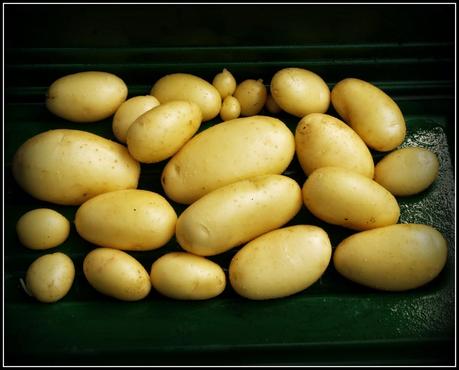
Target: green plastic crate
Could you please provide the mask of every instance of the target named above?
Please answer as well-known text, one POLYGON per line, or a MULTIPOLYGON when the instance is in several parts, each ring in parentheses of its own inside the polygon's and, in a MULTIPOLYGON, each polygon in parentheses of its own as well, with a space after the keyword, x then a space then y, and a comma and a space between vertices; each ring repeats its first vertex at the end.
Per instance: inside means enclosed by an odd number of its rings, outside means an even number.
MULTIPOLYGON (((5 32, 4 99, 4 365, 455 365, 455 71, 454 4, 431 5, 58 5, 4 5, 5 32), (262 78, 267 86, 276 70, 290 66, 306 68, 318 73, 331 87, 346 76, 360 78, 376 84, 396 100, 406 118, 408 133, 403 145, 428 147, 438 155, 441 163, 439 178, 430 188, 417 196, 398 198, 401 209, 400 222, 426 223, 440 230, 448 241, 448 260, 444 269, 434 281, 418 289, 401 293, 380 292, 360 286, 341 277, 331 263, 320 280, 304 291, 287 298, 267 301, 250 301, 237 296, 230 286, 219 297, 203 302, 183 302, 164 298, 154 291, 143 301, 128 303, 102 296, 90 287, 82 272, 82 259, 94 246, 80 239, 73 225, 69 239, 55 250, 66 253, 75 261, 76 280, 68 295, 56 304, 41 304, 26 295, 19 282, 32 261, 46 252, 28 250, 18 242, 14 224, 24 212, 39 207, 52 207, 72 221, 77 207, 58 206, 34 199, 18 187, 11 174, 11 160, 15 151, 26 139, 45 130, 63 127, 86 130, 114 140, 110 119, 90 124, 69 123, 49 113, 44 104, 46 88, 56 79, 66 74, 87 70, 101 70, 115 73, 128 84, 129 97, 148 93, 155 80, 169 72, 190 72, 211 81, 216 73, 227 67, 239 82, 247 78, 262 78)), ((329 234, 334 248, 351 231, 316 220, 304 207, 289 224, 312 223, 323 227, 329 234)), ((164 162, 156 165, 143 165, 139 187, 164 194, 159 179, 164 162)), ((153 261, 166 252, 181 249, 174 240, 155 252, 131 252, 149 271, 153 261)), ((306 180, 295 158, 285 173, 302 184, 306 180)), ((212 258, 226 269, 237 248, 212 258)), ((294 131, 298 119, 283 112, 277 116, 294 131)), ((216 119, 204 124, 202 130, 220 121, 216 119)), ((179 214, 185 207, 172 203, 179 214)), ((382 157, 381 153, 372 152, 376 161, 382 157)), ((337 115, 331 107, 328 114, 337 115)))

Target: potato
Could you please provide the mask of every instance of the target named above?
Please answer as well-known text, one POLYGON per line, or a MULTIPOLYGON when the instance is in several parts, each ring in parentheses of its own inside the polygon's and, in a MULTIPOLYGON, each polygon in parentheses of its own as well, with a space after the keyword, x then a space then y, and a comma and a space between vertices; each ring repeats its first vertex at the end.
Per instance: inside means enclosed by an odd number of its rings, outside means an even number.
POLYGON ((63 205, 79 205, 96 195, 106 192, 137 187, 140 173, 140 164, 130 156, 127 148, 119 144, 94 134, 80 130, 56 129, 38 134, 29 139, 18 148, 13 158, 12 169, 15 180, 25 191, 37 199, 63 205))
POLYGON ((151 282, 153 287, 162 294, 170 298, 181 300, 204 300, 216 297, 224 291, 226 284, 226 277, 224 271, 218 264, 203 257, 184 252, 170 252, 160 257, 152 264, 150 276, 151 282))
POLYGON ((297 182, 288 177, 280 175, 262 175, 233 183, 217 189, 207 194, 188 207, 178 218, 176 230, 176 239, 183 249, 198 255, 209 256, 222 253, 236 246, 247 242, 264 233, 283 226, 295 216, 303 205, 301 189, 297 182))
POLYGON ((370 148, 382 152, 389 151, 394 149, 403 142, 406 134, 406 125, 402 112, 394 100, 383 91, 374 85, 365 81, 353 78, 346 78, 335 85, 332 90, 331 95, 331 101, 334 108, 343 119, 347 123, 351 126, 370 148))
POLYGON ((70 231, 70 222, 61 214, 54 210, 46 208, 39 208, 27 212, 20 217, 16 224, 16 229, 18 237, 21 243, 28 248, 38 250, 42 250, 56 247, 63 243, 68 238, 70 231))
POLYGON ((103 294, 124 301, 138 301, 146 297, 151 290, 151 283, 148 273, 140 262, 126 252, 111 248, 96 248, 87 254, 83 262, 83 271, 86 278, 89 283, 94 289, 103 294))
POLYGON ((220 118, 224 121, 235 119, 239 117, 241 112, 241 106, 239 102, 235 97, 231 96, 228 96, 224 98, 221 109, 220 114, 220 118))
POLYGON ((192 74, 180 73, 173 73, 165 76, 159 79, 152 87, 150 94, 157 98, 161 104, 174 100, 188 100, 192 101, 198 105, 202 112, 202 120, 207 121, 216 117, 220 111, 222 99, 218 90, 211 84, 205 80, 192 74))
POLYGON ((373 179, 374 171, 374 165, 373 158, 368 148, 361 138, 347 125, 340 120, 329 115, 320 113, 311 113, 301 119, 296 128, 295 134, 296 152, 299 162, 306 175, 310 175, 315 169, 322 167, 333 166, 346 168, 352 170, 373 179))
POLYGON ((224 68, 222 72, 218 73, 214 78, 212 84, 219 92, 223 101, 227 97, 232 95, 236 88, 237 84, 235 79, 231 72, 224 68))
POLYGON ((379 161, 375 168, 375 175, 374 180, 380 184, 396 196, 407 196, 416 194, 421 192, 428 188, 435 180, 438 176, 439 170, 439 162, 437 156, 430 150, 418 147, 406 147, 394 151, 388 154, 379 161))
POLYGON ((199 106, 191 101, 170 101, 150 110, 138 117, 128 130, 127 137, 127 143, 128 149, 133 158, 143 163, 157 163, 166 159, 173 155, 196 133, 200 126, 202 121, 202 115, 199 106))
POLYGON ((431 226, 419 224, 397 224, 357 233, 343 240, 337 247, 334 253, 333 262, 336 269, 343 276, 357 283, 376 289, 388 291, 403 291, 419 287, 433 280, 441 271, 446 264, 447 256, 447 243, 441 233, 431 226))
POLYGON ((236 89, 233 95, 239 102, 241 107, 240 112, 241 116, 252 116, 258 114, 263 108, 266 102, 267 96, 267 90, 261 79, 255 80, 251 79, 247 79, 239 84, 236 89))
POLYGON ((177 218, 175 211, 166 199, 160 195, 151 191, 136 189, 130 189, 110 192, 98 195, 82 204, 78 209, 75 215, 75 223, 76 229, 80 236, 86 240, 99 246, 127 250, 152 250, 164 246, 174 235, 177 218))
POLYGON ((96 122, 107 118, 114 114, 121 104, 126 100, 128 92, 128 88, 122 79, 111 73, 95 71, 87 71, 68 75, 60 78, 53 82, 48 89, 46 97, 46 106, 50 112, 60 117, 73 122, 96 122))
POLYGON ((311 113, 324 113, 328 110, 330 102, 330 91, 327 85, 323 79, 312 71, 300 68, 284 68, 275 73, 271 81, 270 91, 273 98, 281 109, 297 117, 301 118, 311 113))
POLYGON ((338 167, 323 167, 316 170, 308 177, 303 186, 303 197, 304 203, 311 213, 320 219, 328 223, 341 226, 358 231, 371 229, 394 224, 398 221, 400 214, 400 209, 396 199, 390 192, 370 178, 350 170, 338 167))
POLYGON ((145 96, 136 96, 129 99, 122 103, 115 113, 112 123, 112 129, 114 134, 119 141, 123 143, 126 143, 127 132, 129 128, 136 119, 144 113, 154 108, 160 104, 156 98, 150 95, 145 96))
POLYGON ((180 151, 170 159, 164 168, 161 179, 163 188, 169 198, 176 202, 184 204, 190 204, 211 191, 228 184, 257 175, 270 174, 281 174, 288 166, 293 158, 295 149, 294 136, 288 127, 280 120, 264 116, 254 116, 224 122, 213 126, 196 135, 182 147, 180 151))
POLYGON ((56 302, 64 297, 68 293, 72 286, 75 275, 75 268, 71 258, 65 254, 57 251, 56 253, 48 254, 39 257, 28 267, 26 274, 26 288, 27 292, 41 302, 48 303, 56 302))
POLYGON ((329 264, 332 252, 331 244, 327 233, 319 227, 310 225, 296 225, 271 231, 253 240, 240 249, 231 260, 229 268, 229 277, 231 285, 238 294, 244 297, 255 300, 261 300, 285 297, 299 292, 307 288, 317 281, 325 271, 329 264))
POLYGON ((282 110, 274 99, 271 94, 268 94, 265 105, 266 110, 272 114, 277 114, 281 112, 282 110))

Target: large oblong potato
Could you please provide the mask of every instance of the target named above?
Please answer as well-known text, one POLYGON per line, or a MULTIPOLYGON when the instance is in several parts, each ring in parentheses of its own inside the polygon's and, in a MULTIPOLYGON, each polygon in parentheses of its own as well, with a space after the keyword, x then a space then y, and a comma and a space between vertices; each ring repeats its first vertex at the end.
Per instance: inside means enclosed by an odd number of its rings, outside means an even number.
POLYGON ((96 195, 106 192, 137 187, 140 174, 140 164, 131 157, 126 147, 120 144, 91 133, 79 130, 61 129, 55 129, 38 134, 29 139, 18 148, 13 159, 12 169, 15 180, 26 192, 38 199, 62 205, 79 205, 96 195))
POLYGON ((271 231, 262 235, 248 243, 235 254, 230 263, 229 270, 229 277, 231 285, 238 294, 244 297, 255 300, 261 300, 285 297, 299 292, 309 287, 319 279, 328 267, 332 253, 331 242, 326 232, 317 226, 309 225, 296 225, 271 231))
POLYGON ((198 105, 202 112, 202 117, 203 121, 207 121, 213 119, 219 114, 222 102, 221 94, 212 84, 197 76, 185 73, 173 73, 165 76, 156 81, 149 93, 159 100, 161 104, 165 103, 172 100, 188 100, 192 101, 198 105))
POLYGON ((302 205, 302 198, 301 189, 297 182, 288 177, 280 175, 263 175, 233 183, 217 189, 207 194, 188 207, 178 218, 176 229, 176 238, 181 247, 189 252, 203 256, 209 256, 222 253, 236 246, 247 242, 264 233, 283 226, 297 214, 302 205))
POLYGON ((394 224, 398 221, 400 214, 400 208, 396 199, 390 192, 370 178, 350 170, 338 167, 323 167, 316 170, 308 177, 303 186, 303 197, 304 203, 311 213, 320 219, 328 223, 360 231, 394 224))
POLYGON ((152 250, 164 246, 174 235, 177 217, 175 211, 166 199, 159 194, 150 191, 137 189, 129 189, 105 193, 94 197, 82 204, 78 209, 75 216, 75 223, 76 229, 80 236, 94 244, 104 247, 109 247, 124 250, 152 250))
POLYGON ((264 116, 253 116, 223 122, 215 125, 201 132, 188 141, 169 161, 164 168, 161 179, 163 188, 170 199, 183 204, 190 204, 211 191, 218 188, 236 181, 263 174, 281 174, 288 166, 293 158, 295 149, 294 136, 288 127, 280 120, 264 116))
POLYGON ((311 174, 316 168, 331 166, 343 167, 357 172, 370 178, 373 178, 374 172, 374 165, 373 158, 368 148, 361 138, 350 127, 340 120, 327 114, 315 113, 310 113, 299 121, 295 132, 296 152, 299 162, 306 175, 311 174))
POLYGON ((128 130, 127 135, 127 146, 130 153, 138 161, 144 163, 156 163, 166 159, 172 156, 196 133, 200 126, 202 121, 202 116, 201 111, 197 104, 190 101, 171 101, 160 105, 144 113, 134 121, 128 130))
POLYGON ((439 231, 429 225, 415 224, 397 224, 357 233, 345 239, 336 247, 333 258, 335 268, 343 276, 357 283, 376 289, 388 291, 403 291, 419 287, 431 281, 441 272, 447 261, 447 242, 439 231))
POLYGON ((93 122, 102 120, 109 117, 114 114, 120 105, 126 100, 128 92, 128 88, 122 79, 115 75, 110 73, 97 71, 86 71, 63 76, 52 83, 48 89, 46 99, 46 107, 55 115, 73 122, 93 122))
POLYGON ((391 97, 378 87, 368 82, 354 78, 347 78, 337 83, 333 88, 331 92, 331 101, 334 108, 343 119, 347 123, 353 128, 370 148, 383 152, 392 150, 402 143, 406 134, 406 124, 402 113, 399 107, 391 97))

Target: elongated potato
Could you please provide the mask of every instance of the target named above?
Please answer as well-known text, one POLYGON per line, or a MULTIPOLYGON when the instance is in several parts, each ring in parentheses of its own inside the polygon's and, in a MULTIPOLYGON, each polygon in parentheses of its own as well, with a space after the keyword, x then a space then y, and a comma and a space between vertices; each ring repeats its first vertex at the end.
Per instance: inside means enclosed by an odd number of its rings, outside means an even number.
POLYGON ((402 113, 395 101, 382 90, 376 86, 365 81, 353 78, 347 78, 337 83, 331 91, 331 101, 334 108, 343 119, 347 123, 353 128, 370 148, 383 152, 393 150, 404 141, 406 133, 406 124, 402 113))
POLYGON ((166 159, 174 155, 196 132, 199 128, 202 121, 202 115, 199 106, 191 101, 170 101, 150 110, 143 114, 135 120, 128 130, 127 137, 127 144, 130 154, 138 161, 144 163, 156 163, 166 159))
POLYGON ((127 148, 120 144, 91 133, 79 130, 57 129, 41 133, 29 139, 19 147, 14 156, 12 167, 14 177, 18 184, 28 193, 38 199, 64 205, 79 205, 96 195, 106 192, 137 187, 140 173, 140 164, 130 156, 127 148))
POLYGON ((164 168, 161 179, 163 188, 170 199, 183 204, 190 204, 216 188, 244 179, 258 175, 269 174, 281 174, 288 166, 293 158, 295 149, 294 136, 288 127, 280 120, 264 116, 253 116, 224 122, 213 126, 197 134, 182 147, 179 152, 171 158, 164 168))
POLYGON ((128 88, 122 79, 111 73, 96 71, 86 71, 67 75, 58 79, 51 84, 47 92, 46 101, 46 105, 49 111, 62 118, 75 122, 93 122, 105 119, 113 115, 122 103, 126 100, 128 92, 128 88))
POLYGON ((333 166, 346 168, 352 170, 373 179, 374 171, 374 165, 373 158, 368 148, 361 138, 350 127, 340 120, 329 115, 318 113, 311 113, 300 120, 295 131, 296 153, 300 164, 306 175, 310 174, 316 169, 322 167, 333 166))
POLYGON ((207 121, 216 117, 220 111, 222 99, 218 90, 211 84, 205 80, 195 75, 183 73, 173 73, 165 76, 156 81, 149 94, 157 98, 161 104, 174 100, 188 100, 192 101, 198 105, 202 112, 202 117, 203 121, 207 121))
POLYGON ((229 269, 229 277, 231 285, 238 294, 244 297, 255 300, 261 300, 285 297, 299 292, 309 287, 319 279, 328 267, 332 253, 331 243, 327 234, 324 230, 316 226, 308 225, 296 225, 269 232, 251 241, 238 251, 231 261, 229 269))
POLYGON ((99 246, 127 250, 152 250, 164 246, 174 235, 177 216, 175 211, 166 199, 160 195, 151 191, 136 189, 127 189, 101 194, 90 199, 79 207, 75 216, 75 227, 81 237, 99 246))
POLYGON ((203 256, 209 256, 222 253, 236 246, 247 242, 264 233, 283 226, 297 214, 302 205, 302 198, 301 189, 297 182, 288 177, 280 175, 263 175, 233 183, 217 189, 207 194, 188 207, 178 218, 176 230, 176 239, 183 248, 192 253, 203 256))
POLYGON ((304 203, 311 213, 323 221, 355 230, 366 230, 394 224, 398 221, 400 214, 400 209, 396 199, 390 192, 370 178, 344 168, 336 167, 323 167, 316 170, 308 177, 303 186, 303 197, 304 203))
POLYGON ((419 287, 431 281, 441 272, 447 261, 447 243, 441 233, 431 226, 419 224, 398 224, 357 233, 345 239, 337 246, 333 258, 334 265, 337 271, 347 278, 355 282, 372 288, 389 291, 403 291, 419 287))
POLYGON ((408 147, 396 150, 383 157, 377 164, 375 168, 375 181, 382 185, 394 195, 399 196, 407 196, 419 193, 428 188, 434 182, 438 175, 439 167, 439 162, 437 156, 431 151, 427 149, 416 147, 408 147))

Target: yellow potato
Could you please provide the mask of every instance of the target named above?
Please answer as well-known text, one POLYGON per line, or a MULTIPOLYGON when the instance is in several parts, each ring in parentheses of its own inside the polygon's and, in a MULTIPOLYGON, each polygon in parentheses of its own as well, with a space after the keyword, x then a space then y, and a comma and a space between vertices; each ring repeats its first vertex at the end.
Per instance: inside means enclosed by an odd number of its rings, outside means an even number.
POLYGON ((381 159, 377 164, 375 168, 375 175, 374 180, 383 186, 394 195, 399 196, 407 196, 419 193, 428 188, 435 180, 438 176, 439 166, 439 162, 437 156, 431 151, 427 149, 416 147, 406 147, 392 152, 381 159))
POLYGON ((218 91, 220 94, 223 101, 227 96, 231 96, 234 92, 236 88, 237 84, 235 79, 233 75, 225 67, 222 72, 218 73, 214 78, 212 84, 218 91))
POLYGON ((151 284, 148 272, 145 269, 142 264, 129 254, 120 250, 109 248, 96 248, 87 254, 83 262, 83 271, 86 278, 89 283, 94 289, 103 294, 124 301, 137 301, 146 297, 151 290, 151 284))
POLYGON ((337 247, 334 253, 333 260, 336 270, 345 277, 357 283, 376 289, 388 291, 403 291, 416 288, 428 283, 438 275, 446 264, 447 256, 447 243, 441 233, 431 226, 418 224, 398 224, 357 233, 343 240, 337 247))
POLYGON ((240 114, 243 116, 252 116, 258 114, 263 108, 266 102, 267 96, 267 90, 261 79, 257 80, 249 79, 242 82, 237 86, 235 91, 233 95, 240 103, 241 110, 240 114))
POLYGON ((325 113, 328 109, 330 102, 330 91, 327 85, 323 79, 315 73, 305 69, 299 68, 284 68, 275 73, 271 81, 270 91, 273 98, 281 109, 297 117, 301 118, 311 113, 325 113))
POLYGON ((114 114, 121 104, 126 100, 128 92, 128 88, 122 79, 111 73, 95 71, 88 71, 67 75, 58 79, 51 84, 47 92, 46 105, 49 111, 58 116, 67 120, 75 122, 96 122, 107 118, 114 114))
POLYGON ((121 143, 126 143, 127 132, 129 128, 136 119, 144 113, 154 108, 160 104, 156 98, 150 95, 145 96, 135 96, 123 102, 117 110, 113 118, 112 125, 112 129, 115 136, 121 143))
POLYGON ((177 218, 175 211, 166 199, 160 195, 151 191, 136 189, 129 189, 110 192, 98 195, 82 204, 78 209, 75 216, 75 227, 81 237, 99 246, 127 250, 152 250, 164 246, 174 235, 177 218))
POLYGON ((165 76, 159 79, 152 87, 150 94, 157 98, 161 104, 174 100, 188 100, 192 101, 198 105, 202 112, 202 120, 207 121, 216 117, 220 111, 222 101, 219 91, 211 84, 205 80, 192 74, 180 73, 173 73, 165 76))
POLYGON ((78 130, 56 129, 41 133, 29 139, 19 147, 14 156, 12 167, 14 177, 18 184, 28 193, 38 199, 62 205, 79 205, 94 196, 105 192, 123 189, 136 188, 138 184, 140 169, 139 163, 130 156, 127 148, 120 144, 91 133, 78 130))
POLYGON ((233 183, 217 189, 207 194, 188 207, 178 218, 176 230, 176 239, 182 247, 189 252, 203 256, 209 256, 222 253, 236 246, 247 242, 264 233, 283 226, 295 216, 303 205, 301 189, 297 182, 288 177, 280 175, 264 175, 233 183))
POLYGON ((220 114, 220 118, 224 121, 235 119, 239 117, 241 112, 241 106, 239 102, 235 97, 231 96, 228 96, 224 98, 221 109, 220 114))
POLYGON ((295 131, 296 153, 300 164, 306 175, 310 174, 316 169, 322 167, 333 166, 346 168, 352 170, 373 179, 374 171, 374 165, 373 158, 368 148, 361 138, 347 125, 338 119, 326 114, 318 113, 311 113, 301 119, 295 131))
POLYGON ((268 96, 265 105, 266 109, 272 114, 277 114, 281 112, 282 110, 275 100, 274 99, 271 94, 268 94, 268 96))
POLYGON ((202 115, 199 106, 191 101, 170 101, 150 110, 138 117, 130 127, 127 134, 127 143, 128 149, 133 158, 143 163, 156 163, 166 159, 173 155, 196 133, 200 126, 202 121, 202 115))
POLYGON ((374 85, 365 81, 353 78, 347 78, 337 83, 332 90, 331 95, 331 101, 334 108, 343 119, 347 123, 351 126, 370 148, 383 152, 393 150, 404 141, 406 133, 406 125, 402 112, 394 100, 383 91, 374 85))
POLYGON ((240 249, 232 259, 229 268, 229 277, 231 285, 238 294, 244 297, 255 300, 261 300, 285 297, 299 292, 307 288, 317 281, 325 271, 329 264, 332 252, 331 244, 327 233, 319 227, 310 225, 296 225, 269 232, 253 240, 240 249))
POLYGON ((55 210, 44 208, 39 208, 27 212, 21 216, 17 222, 16 227, 18 237, 21 243, 28 248, 32 249, 41 250, 52 248, 60 245, 66 240, 70 232, 70 222, 62 215, 55 210))
POLYGON ((338 225, 355 230, 366 230, 394 224, 398 221, 400 214, 400 209, 396 199, 390 192, 370 178, 350 170, 338 167, 323 167, 314 171, 307 179, 303 186, 303 197, 304 203, 311 213, 320 219, 328 223, 338 225))
POLYGON ((150 276, 151 282, 153 287, 162 294, 170 298, 181 300, 204 300, 216 297, 224 291, 226 284, 226 277, 222 268, 216 263, 205 258, 184 252, 170 252, 160 257, 152 264, 150 276))
POLYGON ((182 147, 180 151, 170 159, 164 168, 161 179, 163 187, 168 197, 176 202, 184 204, 190 204, 211 191, 236 181, 263 174, 281 174, 288 166, 293 158, 295 149, 294 136, 288 127, 280 120, 264 116, 255 116, 222 122, 213 126, 196 135, 182 147))
POLYGON ((26 274, 26 286, 27 292, 41 302, 48 303, 56 302, 64 297, 68 293, 72 286, 75 275, 75 267, 70 257, 60 252, 44 255, 36 259, 28 268, 26 274))

